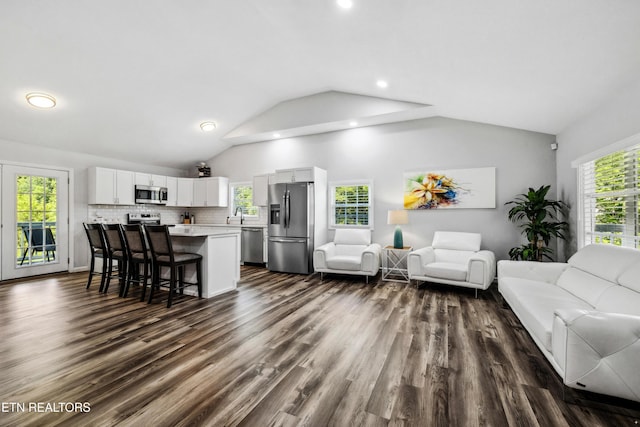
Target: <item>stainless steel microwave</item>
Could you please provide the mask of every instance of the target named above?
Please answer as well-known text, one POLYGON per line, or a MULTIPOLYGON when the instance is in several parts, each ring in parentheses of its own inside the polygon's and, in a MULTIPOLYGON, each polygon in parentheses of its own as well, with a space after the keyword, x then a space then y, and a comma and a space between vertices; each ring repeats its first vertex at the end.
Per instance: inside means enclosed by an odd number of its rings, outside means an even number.
POLYGON ((163 187, 159 187, 140 185, 135 185, 135 203, 142 204, 158 204, 163 205, 167 203, 167 188, 163 187))

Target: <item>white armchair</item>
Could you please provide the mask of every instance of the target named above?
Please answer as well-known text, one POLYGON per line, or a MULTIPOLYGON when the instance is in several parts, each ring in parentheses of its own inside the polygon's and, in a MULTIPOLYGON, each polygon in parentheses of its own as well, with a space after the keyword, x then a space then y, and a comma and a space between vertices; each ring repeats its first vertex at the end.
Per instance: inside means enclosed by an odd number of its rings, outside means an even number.
POLYGON ((334 240, 319 247, 314 250, 313 259, 315 272, 321 272, 321 281, 324 273, 331 273, 357 275, 364 275, 368 284, 368 276, 374 276, 378 273, 380 266, 380 258, 381 248, 379 244, 375 243, 371 243, 371 234, 370 230, 360 229, 337 229, 335 233, 334 240))
POLYGON ((496 264, 494 252, 486 250, 480 250, 481 242, 481 235, 477 233, 453 232, 436 231, 434 235, 432 246, 423 248, 410 253, 408 257, 408 272, 410 280, 426 281, 447 284, 475 289, 476 298, 478 289, 485 290, 489 287, 495 278, 496 264))

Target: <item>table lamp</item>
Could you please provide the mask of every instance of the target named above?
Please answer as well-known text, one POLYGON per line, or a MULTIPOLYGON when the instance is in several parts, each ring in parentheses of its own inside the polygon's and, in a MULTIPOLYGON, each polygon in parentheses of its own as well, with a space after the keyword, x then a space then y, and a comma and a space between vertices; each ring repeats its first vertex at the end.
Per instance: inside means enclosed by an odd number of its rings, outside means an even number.
POLYGON ((403 242, 403 238, 402 231, 400 225, 408 224, 408 212, 405 210, 388 210, 388 216, 387 223, 391 225, 396 225, 394 236, 394 248, 399 249, 404 248, 403 242))

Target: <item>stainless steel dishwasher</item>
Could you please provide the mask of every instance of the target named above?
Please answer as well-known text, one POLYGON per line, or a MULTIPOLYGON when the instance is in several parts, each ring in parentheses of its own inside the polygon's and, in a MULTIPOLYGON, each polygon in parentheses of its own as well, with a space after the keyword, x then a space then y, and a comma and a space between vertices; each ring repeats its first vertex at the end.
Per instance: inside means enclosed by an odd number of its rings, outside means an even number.
POLYGON ((243 227, 241 233, 241 261, 244 263, 264 263, 263 240, 263 235, 264 229, 262 228, 243 227))

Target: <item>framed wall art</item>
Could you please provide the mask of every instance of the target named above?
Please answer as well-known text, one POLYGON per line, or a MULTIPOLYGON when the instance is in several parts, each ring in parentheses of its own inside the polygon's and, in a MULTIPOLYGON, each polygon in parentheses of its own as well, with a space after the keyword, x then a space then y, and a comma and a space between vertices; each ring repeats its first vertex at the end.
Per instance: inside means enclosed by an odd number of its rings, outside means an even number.
POLYGON ((441 170, 430 170, 404 173, 404 208, 410 210, 433 209, 487 208, 496 208, 495 182, 496 168, 492 167, 480 168, 441 170))

